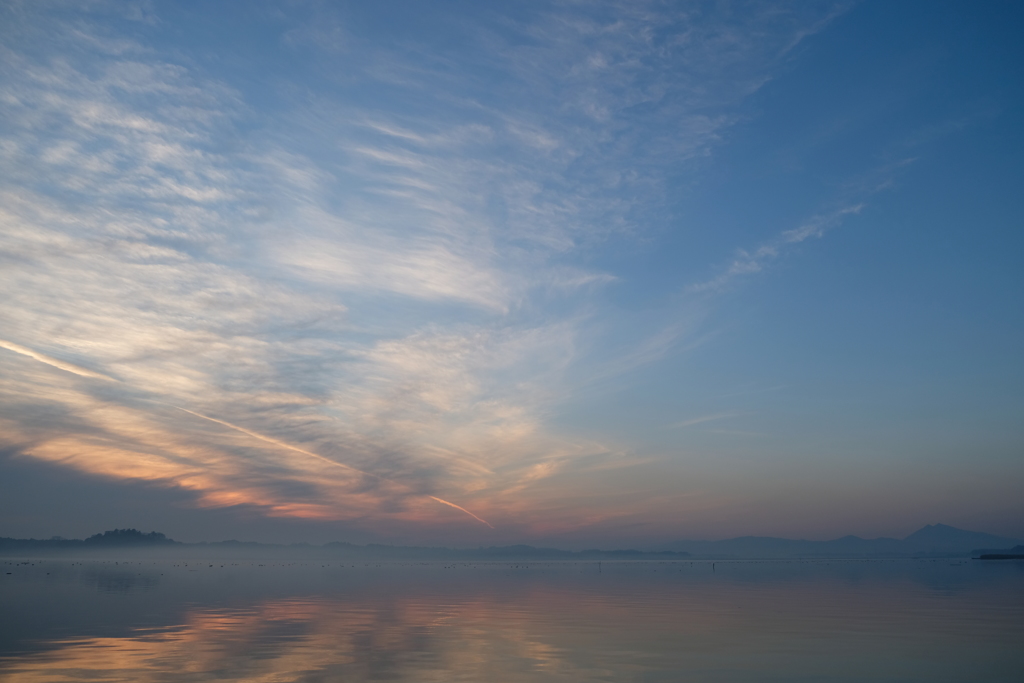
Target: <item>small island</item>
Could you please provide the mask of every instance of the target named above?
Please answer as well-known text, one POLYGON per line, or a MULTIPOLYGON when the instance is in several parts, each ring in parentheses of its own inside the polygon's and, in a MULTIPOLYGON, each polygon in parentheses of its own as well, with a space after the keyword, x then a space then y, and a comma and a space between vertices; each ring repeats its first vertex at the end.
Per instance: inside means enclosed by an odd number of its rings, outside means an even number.
POLYGON ((1005 551, 993 552, 989 552, 981 554, 975 559, 986 560, 1024 560, 1024 545, 1019 545, 1005 551))

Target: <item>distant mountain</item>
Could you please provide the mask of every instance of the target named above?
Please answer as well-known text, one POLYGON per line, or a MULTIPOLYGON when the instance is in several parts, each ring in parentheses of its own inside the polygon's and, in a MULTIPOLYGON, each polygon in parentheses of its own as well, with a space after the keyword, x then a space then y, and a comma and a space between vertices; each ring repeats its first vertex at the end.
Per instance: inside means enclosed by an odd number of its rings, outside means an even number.
POLYGON ((656 548, 690 552, 694 557, 711 558, 717 557, 724 558, 849 557, 896 557, 968 555, 978 548, 1008 548, 1022 541, 989 534, 964 530, 942 524, 926 526, 901 540, 890 538, 864 539, 853 535, 827 541, 813 541, 751 536, 717 541, 679 541, 656 548))
POLYGON ((961 552, 965 549, 990 548, 1007 548, 1021 542, 1020 540, 997 536, 985 533, 968 531, 942 524, 928 525, 908 536, 904 539, 904 543, 910 544, 917 550, 928 553, 961 552))

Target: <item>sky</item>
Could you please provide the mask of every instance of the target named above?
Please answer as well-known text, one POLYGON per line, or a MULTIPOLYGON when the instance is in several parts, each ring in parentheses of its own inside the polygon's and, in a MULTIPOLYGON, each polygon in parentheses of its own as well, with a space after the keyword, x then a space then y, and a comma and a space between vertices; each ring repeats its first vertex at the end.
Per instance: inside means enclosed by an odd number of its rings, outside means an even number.
POLYGON ((675 540, 757 535, 809 538, 904 536, 931 522, 1024 538, 1024 225, 1024 8, 1016 2, 313 2, 64 2, 0 1, 0 536, 83 537, 109 528, 134 527, 187 541, 370 542, 463 546, 652 547, 675 540))

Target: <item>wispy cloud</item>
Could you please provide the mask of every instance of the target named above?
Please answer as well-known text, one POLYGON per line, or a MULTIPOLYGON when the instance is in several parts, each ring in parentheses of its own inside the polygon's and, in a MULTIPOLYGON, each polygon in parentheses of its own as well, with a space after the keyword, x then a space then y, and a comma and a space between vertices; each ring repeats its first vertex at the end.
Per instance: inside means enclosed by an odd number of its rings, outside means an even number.
POLYGON ((859 213, 864 207, 863 203, 852 204, 822 215, 815 216, 798 227, 783 231, 772 239, 751 251, 741 250, 733 261, 720 274, 709 280, 686 287, 686 293, 716 293, 726 289, 742 278, 761 272, 771 263, 784 255, 786 249, 799 244, 811 238, 819 238, 829 230, 839 226, 844 218, 850 215, 859 213))
POLYGON ((740 415, 740 413, 733 411, 719 413, 701 416, 680 421, 673 423, 669 427, 673 429, 684 428, 710 422, 736 417, 740 415))
MULTIPOLYGON (((243 87, 181 55, 122 36, 84 12, 67 17, 26 10, 2 54, 0 72, 0 325, 7 339, 0 383, 5 439, 30 456, 101 475, 187 489, 204 506, 252 505, 273 515, 345 520, 370 527, 382 520, 411 524, 565 528, 636 510, 627 495, 604 495, 604 503, 549 486, 583 473, 611 471, 633 461, 618 446, 550 429, 548 414, 575 391, 569 370, 586 362, 583 337, 598 328, 592 294, 618 276, 594 265, 593 250, 614 235, 630 240, 664 219, 665 179, 672 170, 710 152, 735 117, 730 108, 767 81, 783 48, 822 19, 799 11, 707 14, 625 2, 598 12, 585 5, 554 5, 526 20, 476 24, 466 35, 472 58, 453 59, 440 47, 378 45, 350 31, 334 15, 284 34, 282 49, 313 48, 310 59, 338 60, 374 93, 313 88, 275 108, 258 108, 243 87), (70 373, 66 378, 19 355, 70 373), (45 34, 45 48, 24 42, 45 34)), ((709 290, 765 265, 786 247, 822 233, 845 212, 790 232, 738 260, 709 290)), ((581 374, 627 371, 673 345, 681 333, 674 326, 633 353, 581 374)))

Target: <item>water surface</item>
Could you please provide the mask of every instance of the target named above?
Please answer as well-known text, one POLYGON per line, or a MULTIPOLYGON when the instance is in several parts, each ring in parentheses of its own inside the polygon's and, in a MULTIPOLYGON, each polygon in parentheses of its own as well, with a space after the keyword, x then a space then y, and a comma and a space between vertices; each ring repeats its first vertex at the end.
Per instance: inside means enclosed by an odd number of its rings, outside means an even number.
POLYGON ((239 561, 59 561, 50 559, 0 561, 0 681, 21 681, 533 681, 1024 681, 1024 563, 956 560, 738 562, 508 563, 410 563, 239 561))

